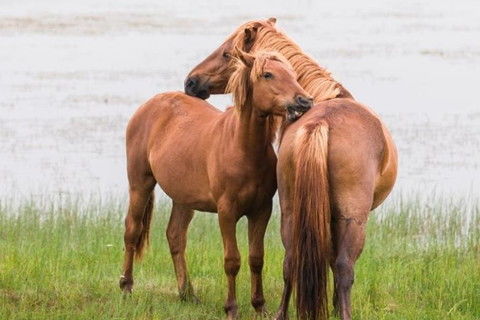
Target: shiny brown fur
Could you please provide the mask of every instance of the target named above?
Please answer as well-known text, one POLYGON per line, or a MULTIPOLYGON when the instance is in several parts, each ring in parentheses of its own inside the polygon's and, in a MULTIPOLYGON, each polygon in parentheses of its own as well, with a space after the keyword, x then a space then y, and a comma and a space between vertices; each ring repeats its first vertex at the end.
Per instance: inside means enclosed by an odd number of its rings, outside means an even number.
POLYGON ((397 173, 397 151, 389 132, 376 114, 354 100, 352 95, 322 67, 300 49, 300 47, 275 27, 276 19, 272 18, 264 21, 252 21, 242 25, 217 49, 188 74, 184 87, 188 94, 205 97, 212 93, 224 93, 226 81, 231 73, 230 62, 231 50, 235 45, 251 52, 259 50, 276 50, 286 57, 298 74, 298 82, 314 99, 316 105, 302 117, 292 124, 286 124, 278 155, 277 177, 282 213, 282 240, 286 249, 284 265, 284 277, 285 285, 281 304, 276 319, 286 319, 289 299, 294 285, 297 289, 297 314, 300 319, 327 319, 326 264, 329 263, 334 273, 334 301, 335 310, 343 320, 351 319, 350 293, 354 278, 354 265, 363 248, 365 236, 365 226, 370 211, 382 203, 393 188, 397 173), (308 153, 322 156, 308 157, 308 153))
POLYGON ((288 108, 307 101, 309 108, 312 101, 296 81, 296 75, 283 57, 273 53, 258 53, 255 57, 238 51, 233 74, 228 85, 234 94, 234 102, 241 103, 222 113, 202 100, 178 92, 159 94, 140 107, 129 122, 127 130, 127 166, 130 189, 130 200, 128 213, 125 222, 125 248, 124 273, 120 280, 121 290, 131 292, 133 284, 133 257, 140 257, 147 243, 153 204, 153 190, 156 182, 174 202, 167 230, 167 236, 176 274, 181 299, 196 299, 188 275, 185 256, 187 230, 195 210, 217 212, 224 246, 224 267, 228 282, 228 293, 225 308, 228 318, 233 319, 237 314, 235 279, 240 267, 240 256, 236 240, 236 223, 244 215, 248 217, 249 261, 251 272, 252 293, 251 302, 257 312, 263 312, 264 302, 262 283, 262 274, 264 250, 263 240, 266 227, 271 214, 272 198, 276 189, 276 157, 271 144, 280 121, 285 115, 288 108))

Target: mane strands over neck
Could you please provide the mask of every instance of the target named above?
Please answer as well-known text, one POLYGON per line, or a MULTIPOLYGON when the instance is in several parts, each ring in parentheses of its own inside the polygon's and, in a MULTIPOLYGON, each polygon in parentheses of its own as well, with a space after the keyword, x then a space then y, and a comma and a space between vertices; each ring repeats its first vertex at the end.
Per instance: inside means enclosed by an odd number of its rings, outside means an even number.
POLYGON ((326 100, 338 97, 342 92, 342 87, 340 83, 333 79, 329 71, 319 65, 298 46, 294 41, 271 25, 264 22, 252 22, 244 25, 238 30, 235 39, 238 44, 243 43, 245 35, 244 28, 256 28, 256 34, 252 50, 267 50, 278 51, 287 59, 298 74, 298 82, 309 94, 313 96, 316 103, 326 100))

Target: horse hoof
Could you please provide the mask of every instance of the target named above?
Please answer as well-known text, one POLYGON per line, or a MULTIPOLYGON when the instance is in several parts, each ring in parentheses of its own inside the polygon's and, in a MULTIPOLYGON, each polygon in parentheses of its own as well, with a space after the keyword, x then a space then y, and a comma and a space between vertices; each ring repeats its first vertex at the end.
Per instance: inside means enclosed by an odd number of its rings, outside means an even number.
POLYGON ((189 281, 185 283, 183 287, 179 289, 179 293, 180 299, 181 301, 186 302, 196 303, 196 304, 200 303, 200 300, 195 296, 192 284, 189 281))
POLYGON ((238 320, 239 318, 237 314, 236 313, 234 314, 228 314, 227 316, 227 320, 238 320))
POLYGON ((132 293, 133 281, 128 279, 124 276, 122 275, 120 278, 119 282, 119 286, 121 290, 125 293, 132 293))
POLYGON ((278 312, 273 319, 276 320, 288 320, 288 316, 286 316, 282 313, 284 312, 278 312))
POLYGON ((238 315, 237 308, 236 306, 232 307, 226 307, 225 309, 227 317, 227 320, 235 320, 239 319, 238 315))
POLYGON ((263 306, 255 309, 256 312, 255 319, 264 319, 268 318, 269 315, 265 307, 263 306))
POLYGON ((197 296, 192 293, 193 294, 181 294, 180 296, 180 300, 184 302, 187 302, 196 304, 200 304, 201 301, 200 300, 197 296))

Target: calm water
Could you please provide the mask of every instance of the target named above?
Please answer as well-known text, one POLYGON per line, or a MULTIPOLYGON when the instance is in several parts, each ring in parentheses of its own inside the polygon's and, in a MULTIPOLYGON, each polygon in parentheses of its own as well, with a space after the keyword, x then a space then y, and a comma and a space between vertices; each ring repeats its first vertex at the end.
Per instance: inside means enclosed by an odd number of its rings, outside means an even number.
MULTIPOLYGON (((219 0, 208 1, 208 5, 195 2, 167 1, 58 1, 17 1, 13 4, 0 0, 0 197, 65 193, 84 194, 124 194, 127 189, 125 169, 124 131, 128 119, 141 103, 156 93, 182 89, 183 80, 188 71, 212 51, 240 24, 250 19, 277 16, 279 26, 339 79, 360 101, 370 106, 381 115, 392 132, 400 153, 400 171, 394 194, 431 191, 464 196, 477 196, 480 176, 480 105, 477 98, 480 80, 480 1, 374 1, 368 6, 358 1, 326 4, 316 1, 274 1, 261 4, 251 0, 228 5, 219 0)), ((217 96, 209 100, 221 109, 230 103, 230 96, 217 96)))

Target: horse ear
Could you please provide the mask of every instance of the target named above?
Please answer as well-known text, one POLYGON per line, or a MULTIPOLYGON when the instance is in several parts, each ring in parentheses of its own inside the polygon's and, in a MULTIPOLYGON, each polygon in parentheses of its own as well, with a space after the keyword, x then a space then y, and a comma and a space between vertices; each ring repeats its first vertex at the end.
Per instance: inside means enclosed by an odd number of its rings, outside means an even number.
POLYGON ((273 17, 271 17, 267 20, 267 24, 268 23, 272 26, 274 26, 276 24, 277 18, 273 17))
POLYGON ((244 50, 248 53, 251 49, 255 41, 257 33, 258 27, 256 26, 252 26, 244 29, 244 50))
POLYGON ((251 68, 253 65, 255 58, 254 56, 242 50, 237 47, 236 46, 233 50, 233 54, 244 64, 249 68, 251 68))

